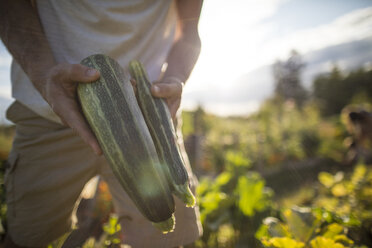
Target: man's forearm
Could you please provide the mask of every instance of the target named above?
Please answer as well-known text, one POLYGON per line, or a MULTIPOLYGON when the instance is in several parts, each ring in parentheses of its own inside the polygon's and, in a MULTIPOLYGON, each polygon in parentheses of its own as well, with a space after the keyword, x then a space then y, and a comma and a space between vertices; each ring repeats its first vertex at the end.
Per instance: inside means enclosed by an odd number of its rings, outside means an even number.
POLYGON ((164 78, 173 77, 177 78, 183 82, 186 82, 190 75, 199 56, 201 47, 200 43, 200 39, 192 40, 194 41, 189 41, 181 39, 176 42, 173 46, 171 50, 167 59, 168 67, 164 74, 164 78))
POLYGON ((172 48, 167 58, 167 62, 168 66, 164 74, 164 78, 169 77, 175 77, 184 82, 188 79, 200 54, 201 44, 200 38, 198 32, 198 23, 201 9, 202 1, 200 0, 177 0, 177 6, 179 19, 180 35, 179 39, 175 43, 172 48))
POLYGON ((31 2, 26 0, 2 0, 0 3, 0 36, 3 42, 13 57, 20 65, 29 77, 39 92, 43 94, 43 79, 45 76, 46 71, 56 64, 54 58, 40 22, 36 9, 32 7, 31 2))

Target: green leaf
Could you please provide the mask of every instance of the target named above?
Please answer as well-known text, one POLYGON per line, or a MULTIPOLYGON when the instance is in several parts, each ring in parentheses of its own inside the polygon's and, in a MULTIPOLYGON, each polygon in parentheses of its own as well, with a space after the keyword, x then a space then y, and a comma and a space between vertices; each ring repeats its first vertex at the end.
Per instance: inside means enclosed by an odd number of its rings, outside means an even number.
POLYGON ((328 188, 332 187, 335 182, 333 175, 327 172, 320 172, 318 176, 318 179, 322 185, 323 183, 323 185, 328 188))
POLYGON ((121 243, 120 239, 116 238, 114 238, 113 240, 112 238, 112 243, 115 244, 120 244, 121 243))
POLYGON ((335 241, 341 243, 345 244, 350 245, 354 243, 354 241, 350 239, 345 235, 336 235, 334 238, 335 241))
POLYGON ((266 196, 263 194, 264 190, 264 180, 252 180, 245 176, 239 176, 238 183, 236 191, 239 196, 238 205, 243 214, 249 216, 253 216, 256 210, 258 211, 263 210, 266 206, 266 196))
POLYGON ((263 242, 265 246, 279 248, 301 248, 305 246, 303 242, 299 242, 293 239, 286 237, 274 237, 265 242, 263 242))
POLYGON ((321 208, 312 208, 312 212, 317 219, 322 220, 323 220, 329 223, 332 222, 333 218, 332 213, 329 211, 325 209, 321 208))
POLYGON ((120 222, 119 224, 118 217, 115 215, 111 215, 108 222, 103 225, 103 229, 105 233, 109 235, 113 235, 120 231, 121 229, 120 222))
POLYGON ((284 216, 290 232, 296 239, 306 243, 309 240, 315 229, 319 227, 320 221, 314 217, 310 208, 291 207, 293 209, 288 209, 283 211, 283 216, 284 216))
POLYGON ((323 233, 323 237, 333 239, 338 235, 344 231, 344 227, 342 225, 335 223, 331 223, 333 224, 328 225, 324 234, 323 233))
POLYGON ((201 205, 204 209, 208 211, 212 211, 218 208, 219 208, 220 203, 221 201, 226 199, 227 197, 227 195, 225 193, 221 192, 209 192, 202 198, 201 205))
POLYGON ((346 247, 341 244, 337 243, 334 240, 320 236, 318 236, 310 242, 312 248, 344 248, 346 247))
POLYGON ((258 229, 255 234, 255 238, 262 241, 262 239, 264 239, 270 237, 269 233, 268 232, 268 228, 270 227, 264 224, 261 224, 259 228, 258 229))
POLYGON ((197 196, 201 196, 208 192, 210 189, 211 182, 209 178, 205 177, 203 177, 199 182, 198 186, 196 190, 196 194, 197 196))
POLYGON ((215 219, 219 217, 215 215, 219 215, 224 212, 225 212, 235 203, 235 199, 232 195, 230 196, 222 192, 217 191, 211 191, 206 194, 202 197, 200 199, 200 203, 201 215, 200 215, 202 223, 204 223, 207 219, 212 221, 213 223, 213 219, 215 219))
POLYGON ((349 226, 349 227, 352 226, 356 227, 361 225, 361 220, 358 219, 357 216, 354 215, 350 213, 349 215, 343 216, 341 218, 343 224, 349 226))
POLYGON ((336 197, 342 197, 347 195, 348 193, 347 189, 343 183, 338 183, 334 185, 331 190, 332 194, 336 197))
POLYGON ((235 167, 251 168, 251 164, 250 160, 241 153, 237 152, 227 152, 226 156, 226 160, 229 165, 235 167))
POLYGON ((263 220, 263 224, 267 226, 267 233, 272 237, 290 237, 290 235, 288 231, 284 225, 276 218, 272 217, 268 217, 263 220))
POLYGON ((365 165, 363 164, 358 164, 354 170, 353 174, 351 178, 352 183, 355 185, 357 185, 363 180, 367 173, 367 169, 365 165))
POLYGON ((219 174, 215 181, 216 185, 221 186, 225 185, 226 184, 231 180, 232 176, 230 172, 221 172, 223 173, 219 174))
POLYGON ((372 197, 372 187, 368 186, 366 186, 362 188, 361 193, 361 197, 363 197, 367 199, 371 199, 372 197))

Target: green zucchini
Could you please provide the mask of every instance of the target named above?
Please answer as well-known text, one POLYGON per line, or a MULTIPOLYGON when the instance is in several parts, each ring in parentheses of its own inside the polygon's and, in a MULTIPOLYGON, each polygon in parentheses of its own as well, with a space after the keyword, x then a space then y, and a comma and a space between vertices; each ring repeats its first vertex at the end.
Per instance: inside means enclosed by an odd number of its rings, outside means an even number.
POLYGON ((99 70, 101 77, 93 83, 79 83, 77 90, 84 115, 97 138, 105 157, 118 180, 129 196, 142 214, 165 233, 173 230, 175 225, 174 214, 175 206, 171 191, 160 163, 150 134, 137 103, 132 86, 127 75, 116 61, 105 55, 97 54, 88 57, 82 60, 81 64, 99 70))
POLYGON ((142 64, 138 61, 135 60, 130 62, 129 69, 132 77, 136 82, 136 94, 137 100, 153 140, 159 157, 165 169, 173 193, 185 203, 187 207, 193 207, 195 204, 195 198, 189 187, 189 181, 188 174, 185 168, 183 159, 176 140, 176 136, 173 123, 167 106, 164 100, 160 98, 154 98, 151 94, 151 83, 149 82, 147 74, 142 64))

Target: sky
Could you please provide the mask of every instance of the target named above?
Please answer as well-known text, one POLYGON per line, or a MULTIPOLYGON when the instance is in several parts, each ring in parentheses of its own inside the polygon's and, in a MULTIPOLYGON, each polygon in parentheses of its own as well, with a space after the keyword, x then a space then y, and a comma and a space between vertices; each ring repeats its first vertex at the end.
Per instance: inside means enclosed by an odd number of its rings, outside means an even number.
MULTIPOLYGON (((345 69, 361 66, 372 66, 372 0, 224 0, 204 0, 199 26, 199 30, 202 42, 201 54, 192 74, 184 89, 182 104, 182 109, 191 109, 200 104, 208 111, 218 115, 241 115, 248 114, 258 109, 261 102, 273 92, 273 82, 270 67, 276 60, 286 58, 292 49, 296 49, 303 57, 307 66, 304 71, 303 80, 305 84, 310 85, 313 77, 317 74, 329 70, 334 63, 345 69)), ((11 59, 4 46, 0 43, 0 123, 4 118, 4 110, 11 101, 10 83, 9 74, 11 59)))
MULTIPOLYGON (((307 63, 312 66, 305 68, 306 80, 310 81, 317 72, 328 70, 333 63, 346 63, 351 54, 343 55, 346 51, 341 47, 330 56, 325 57, 321 54, 329 54, 329 49, 346 44, 357 42, 372 36, 372 0, 263 0, 259 1, 243 0, 236 0, 230 1, 228 6, 224 0, 210 0, 205 2, 199 28, 202 41, 202 51, 198 62, 190 79, 185 88, 183 103, 184 108, 191 108, 193 104, 202 104, 208 111, 221 115, 247 114, 257 109, 262 101, 272 93, 273 87, 273 82, 270 65, 278 59, 285 59, 291 50, 295 49, 306 58, 311 59, 307 63), (340 54, 339 58, 335 58, 335 54, 340 54), (317 64, 311 64, 317 59, 317 64)), ((369 40, 368 50, 372 52, 372 42, 369 40)))

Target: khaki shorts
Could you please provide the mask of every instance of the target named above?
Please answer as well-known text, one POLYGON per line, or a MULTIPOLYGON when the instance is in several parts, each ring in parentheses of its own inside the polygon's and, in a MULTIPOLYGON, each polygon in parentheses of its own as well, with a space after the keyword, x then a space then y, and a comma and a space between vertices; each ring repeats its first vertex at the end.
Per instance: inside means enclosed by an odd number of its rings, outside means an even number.
POLYGON ((71 230, 73 224, 72 217, 80 195, 85 185, 92 177, 99 175, 106 181, 113 197, 113 203, 121 224, 125 243, 135 247, 172 247, 190 243, 199 238, 202 231, 198 216, 198 209, 187 208, 176 198, 176 227, 174 232, 164 235, 142 216, 119 184, 103 156, 95 156, 91 149, 70 129, 64 126, 45 119, 37 115, 18 102, 14 102, 7 111, 7 118, 16 124, 16 133, 13 147, 8 160, 9 167, 6 172, 5 180, 7 204, 8 232, 15 243, 22 246, 44 246, 71 230))

